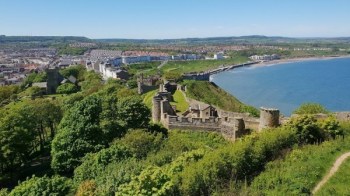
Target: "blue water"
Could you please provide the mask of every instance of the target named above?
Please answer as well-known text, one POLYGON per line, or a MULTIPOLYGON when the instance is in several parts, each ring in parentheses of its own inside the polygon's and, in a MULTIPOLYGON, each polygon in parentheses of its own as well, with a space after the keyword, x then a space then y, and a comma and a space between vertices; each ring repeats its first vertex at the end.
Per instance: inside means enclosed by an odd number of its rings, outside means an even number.
POLYGON ((318 60, 290 63, 267 66, 254 67, 254 66, 235 69, 212 76, 212 81, 236 97, 241 101, 247 104, 257 107, 271 107, 280 109, 281 113, 288 116, 303 103, 310 102, 319 103, 326 107, 329 111, 350 111, 350 58, 340 58, 328 60, 318 60))

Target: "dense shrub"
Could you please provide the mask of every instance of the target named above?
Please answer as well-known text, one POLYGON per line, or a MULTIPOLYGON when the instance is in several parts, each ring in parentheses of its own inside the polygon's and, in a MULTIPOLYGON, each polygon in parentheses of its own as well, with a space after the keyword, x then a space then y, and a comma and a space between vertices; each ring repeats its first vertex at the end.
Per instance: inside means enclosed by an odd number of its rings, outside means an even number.
POLYGON ((66 195, 69 193, 71 186, 70 180, 66 178, 58 176, 48 177, 47 176, 41 177, 37 177, 33 176, 33 177, 21 183, 13 189, 9 195, 12 196, 34 195, 40 195, 44 196, 53 195, 66 195))
POLYGON ((293 151, 286 156, 285 158, 276 160, 267 164, 265 171, 255 178, 250 187, 249 195, 310 195, 317 182, 321 180, 321 179, 333 164, 336 158, 343 153, 349 151, 350 147, 349 139, 348 138, 344 140, 340 138, 339 139, 325 142, 320 145, 308 145, 300 147, 295 147, 293 151))
POLYGON ((316 142, 320 142, 324 140, 324 137, 322 129, 320 128, 316 118, 310 115, 301 115, 291 119, 286 126, 296 131, 298 138, 299 143, 303 144, 304 143, 309 143, 311 144, 316 142))
POLYGON ((298 115, 307 114, 317 114, 321 113, 325 114, 329 113, 322 105, 315 103, 307 103, 303 104, 297 109, 292 113, 296 114, 300 114, 298 115))
POLYGON ((279 154, 280 150, 290 147, 296 143, 296 134, 293 130, 286 128, 281 128, 273 130, 267 130, 261 134, 246 138, 245 140, 214 151, 206 154, 203 159, 186 167, 180 174, 181 181, 180 186, 181 193, 184 195, 208 195, 222 186, 227 186, 227 183, 231 180, 241 181, 248 180, 263 170, 265 164, 279 154))
POLYGON ((57 88, 56 92, 59 94, 70 94, 78 92, 79 89, 78 88, 75 84, 67 83, 61 85, 57 88))

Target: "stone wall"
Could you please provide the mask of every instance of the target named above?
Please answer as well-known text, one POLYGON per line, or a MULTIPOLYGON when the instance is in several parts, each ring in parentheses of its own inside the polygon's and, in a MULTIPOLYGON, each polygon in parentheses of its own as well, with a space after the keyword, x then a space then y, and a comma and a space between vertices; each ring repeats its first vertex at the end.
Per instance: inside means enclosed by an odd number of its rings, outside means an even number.
POLYGON ((185 80, 192 80, 205 81, 209 81, 210 79, 210 74, 209 72, 207 73, 201 73, 189 74, 185 74, 181 77, 185 80))
POLYGON ((165 127, 171 130, 172 129, 194 130, 213 131, 220 132, 221 128, 220 129, 221 119, 219 118, 208 118, 210 119, 195 118, 181 117, 169 115, 164 115, 164 119, 163 123, 165 127))
POLYGON ((144 83, 138 82, 138 92, 139 94, 143 94, 154 90, 158 89, 158 85, 151 86, 143 84, 144 83))
POLYGON ((342 121, 350 121, 350 112, 337 112, 336 111, 335 116, 337 119, 337 120, 342 121))

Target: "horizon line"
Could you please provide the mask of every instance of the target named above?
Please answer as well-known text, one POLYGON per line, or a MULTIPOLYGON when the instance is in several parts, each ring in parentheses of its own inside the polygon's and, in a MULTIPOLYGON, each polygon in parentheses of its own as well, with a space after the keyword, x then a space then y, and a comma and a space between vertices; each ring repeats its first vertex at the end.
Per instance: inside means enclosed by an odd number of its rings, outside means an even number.
POLYGON ((346 38, 350 38, 350 34, 349 36, 296 36, 292 36, 272 35, 253 35, 255 34, 247 35, 242 35, 222 36, 211 36, 205 37, 207 36, 199 37, 190 37, 170 38, 120 38, 112 37, 94 38, 82 35, 8 35, 0 34, 0 38, 1 36, 10 37, 82 37, 87 38, 93 40, 111 40, 115 39, 124 40, 175 40, 180 39, 178 40, 185 39, 200 39, 221 38, 230 38, 251 37, 259 37, 276 38, 280 38, 301 39, 323 39, 346 38))

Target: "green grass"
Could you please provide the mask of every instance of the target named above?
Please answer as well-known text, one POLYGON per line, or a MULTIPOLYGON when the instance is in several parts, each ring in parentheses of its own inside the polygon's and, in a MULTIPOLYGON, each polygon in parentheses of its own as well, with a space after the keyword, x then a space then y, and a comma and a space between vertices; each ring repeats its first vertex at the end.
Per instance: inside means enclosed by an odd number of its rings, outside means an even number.
MULTIPOLYGON (((326 175, 336 159, 342 154, 350 150, 350 136, 346 136, 344 140, 341 138, 331 141, 327 141, 319 145, 308 145, 301 147, 297 147, 283 159, 278 159, 267 164, 265 171, 255 178, 248 191, 253 195, 309 195, 318 182, 326 175)), ((339 176, 335 178, 333 182, 324 189, 322 193, 326 193, 333 188, 331 188, 333 184, 337 184, 339 193, 342 191, 347 191, 342 187, 350 184, 348 183, 341 186, 340 180, 348 176, 344 173, 338 172, 339 176), (330 190, 326 188, 330 186, 330 190)), ((349 160, 347 164, 342 170, 348 169, 346 173, 350 174, 349 170, 350 164, 349 160)), ((345 130, 349 131, 348 126, 345 130)), ((336 194, 326 194, 329 195, 338 195, 336 194)), ((350 182, 349 178, 346 182, 350 182)))
POLYGON ((237 112, 246 112, 250 113, 254 116, 258 116, 260 112, 256 109, 250 106, 245 105, 236 98, 217 86, 209 82, 203 81, 186 81, 184 82, 187 86, 187 96, 193 99, 195 99, 220 108, 221 109, 228 111, 237 112))
POLYGON ((186 100, 182 92, 178 90, 177 89, 173 95, 174 101, 175 102, 171 102, 171 105, 175 105, 176 107, 177 112, 181 112, 182 113, 186 111, 189 107, 189 105, 186 100))
POLYGON ((152 109, 152 98, 154 97, 158 90, 154 90, 149 92, 148 92, 143 95, 143 102, 148 108, 152 109))
POLYGON ((164 72, 175 71, 182 73, 197 72, 205 71, 217 68, 222 65, 230 65, 243 63, 248 61, 249 59, 245 57, 239 57, 231 59, 215 60, 204 60, 184 61, 170 61, 164 66, 160 69, 164 72))
POLYGON ((134 74, 140 74, 142 73, 147 76, 148 75, 152 75, 157 73, 158 71, 157 67, 162 63, 157 61, 155 62, 149 62, 143 63, 131 64, 127 66, 126 67, 129 73, 134 74))
POLYGON ((349 187, 350 181, 350 159, 347 159, 340 167, 339 169, 329 180, 317 193, 316 195, 324 196, 335 195, 350 195, 350 185, 349 187))

